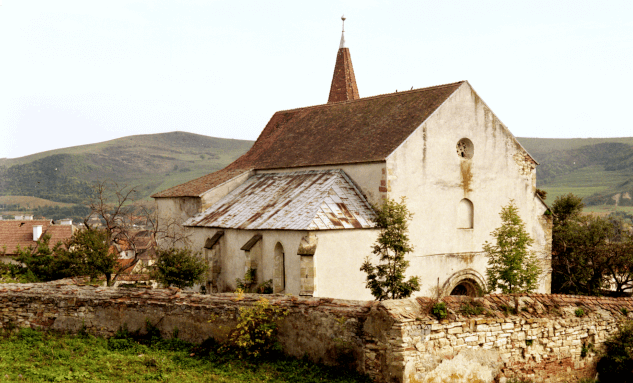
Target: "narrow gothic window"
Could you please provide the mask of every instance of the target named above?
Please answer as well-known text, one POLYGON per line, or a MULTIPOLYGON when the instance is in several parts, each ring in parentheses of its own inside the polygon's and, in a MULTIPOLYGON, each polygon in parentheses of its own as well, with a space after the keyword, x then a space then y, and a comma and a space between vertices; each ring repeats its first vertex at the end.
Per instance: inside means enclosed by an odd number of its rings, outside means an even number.
POLYGON ((283 246, 278 242, 275 247, 274 252, 274 269, 273 288, 275 293, 281 293, 285 290, 286 286, 285 275, 285 256, 283 246))
POLYGON ((459 202, 458 211, 458 228, 467 229, 473 229, 473 221, 474 212, 473 205, 471 201, 467 199, 463 199, 459 202))

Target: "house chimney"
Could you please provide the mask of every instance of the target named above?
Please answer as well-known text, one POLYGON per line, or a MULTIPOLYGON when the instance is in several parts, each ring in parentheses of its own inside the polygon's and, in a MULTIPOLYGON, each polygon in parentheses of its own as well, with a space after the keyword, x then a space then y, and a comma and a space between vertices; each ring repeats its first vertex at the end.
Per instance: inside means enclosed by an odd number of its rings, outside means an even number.
POLYGON ((360 99, 356 82, 349 49, 345 46, 344 31, 344 22, 346 18, 342 15, 343 24, 341 40, 338 52, 329 96, 328 103, 360 99))
POLYGON ((43 226, 41 225, 34 225, 33 228, 33 241, 38 241, 42 234, 42 230, 43 226))

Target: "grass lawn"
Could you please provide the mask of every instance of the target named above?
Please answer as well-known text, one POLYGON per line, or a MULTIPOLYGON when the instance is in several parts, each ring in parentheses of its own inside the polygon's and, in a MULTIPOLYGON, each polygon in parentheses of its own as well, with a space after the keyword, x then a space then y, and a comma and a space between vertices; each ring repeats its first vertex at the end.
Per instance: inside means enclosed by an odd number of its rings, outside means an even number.
POLYGON ((84 335, 65 335, 28 329, 1 333, 0 344, 0 382, 53 382, 62 381, 87 382, 269 382, 370 382, 369 378, 342 369, 313 364, 305 360, 298 360, 281 356, 265 359, 241 359, 235 354, 228 352, 219 352, 217 345, 205 346, 195 346, 179 340, 160 340, 142 344, 130 338, 118 339, 107 339, 84 335))

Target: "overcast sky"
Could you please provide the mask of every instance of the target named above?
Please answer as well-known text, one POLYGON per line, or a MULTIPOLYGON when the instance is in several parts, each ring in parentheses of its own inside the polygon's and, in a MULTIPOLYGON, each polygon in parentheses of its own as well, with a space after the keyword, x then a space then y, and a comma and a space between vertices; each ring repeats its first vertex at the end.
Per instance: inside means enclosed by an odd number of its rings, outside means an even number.
POLYGON ((180 131, 230 138, 255 140, 275 111, 326 103, 341 32, 341 14, 346 14, 346 41, 350 50, 361 97, 466 80, 516 136, 543 137, 617 137, 633 135, 633 1, 470 1, 350 1, 128 1, 0 0, 0 156, 13 158, 47 150, 104 141, 128 135, 180 131))

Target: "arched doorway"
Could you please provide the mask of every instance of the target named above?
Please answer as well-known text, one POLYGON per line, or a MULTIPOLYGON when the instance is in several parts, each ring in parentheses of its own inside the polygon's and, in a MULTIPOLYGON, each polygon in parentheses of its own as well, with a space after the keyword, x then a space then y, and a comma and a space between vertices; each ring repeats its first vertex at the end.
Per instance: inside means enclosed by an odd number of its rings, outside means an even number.
POLYGON ((274 264, 273 287, 274 293, 283 293, 286 287, 285 282, 285 255, 284 250, 282 244, 278 242, 275 247, 274 252, 274 264))
POLYGON ((485 280, 480 273, 473 269, 463 269, 450 276, 444 283, 441 288, 441 296, 456 295, 468 296, 475 297, 483 295, 485 284, 485 280))
POLYGON ((480 296, 481 287, 477 283, 477 282, 471 279, 463 279, 454 287, 450 293, 450 295, 457 295, 468 296, 473 297, 480 296))

